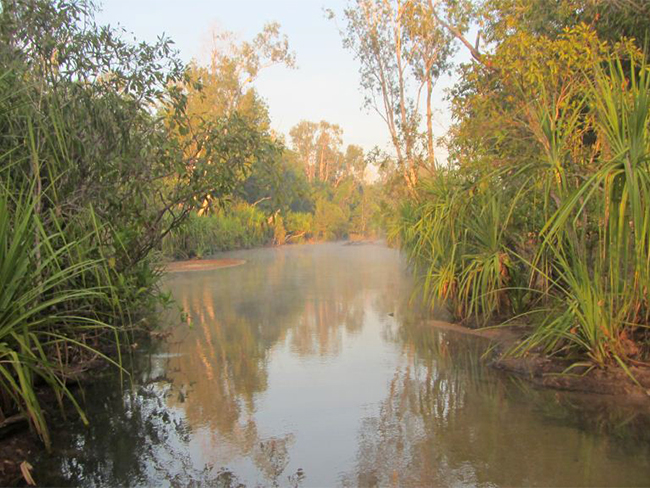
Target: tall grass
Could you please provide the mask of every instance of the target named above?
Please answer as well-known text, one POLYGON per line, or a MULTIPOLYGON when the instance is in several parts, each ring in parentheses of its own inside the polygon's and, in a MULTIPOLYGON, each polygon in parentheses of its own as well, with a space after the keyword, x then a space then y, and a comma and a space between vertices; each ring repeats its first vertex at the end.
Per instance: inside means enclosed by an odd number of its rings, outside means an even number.
POLYGON ((177 259, 200 258, 221 251, 258 247, 271 243, 273 238, 273 230, 268 226, 266 215, 260 210, 253 206, 243 203, 238 203, 227 209, 221 209, 206 215, 193 214, 184 225, 170 233, 163 241, 163 252, 166 256, 177 259))
POLYGON ((424 297, 433 305, 442 301, 449 305, 458 320, 469 320, 483 324, 502 313, 509 302, 506 288, 512 285, 514 270, 512 257, 506 242, 508 228, 516 200, 507 207, 496 193, 489 194, 454 173, 442 173, 439 177, 423 184, 421 193, 424 199, 416 206, 410 203, 402 206, 401 215, 389 231, 389 238, 400 241, 410 256, 416 273, 421 278, 424 297))
POLYGON ((71 401, 83 420, 87 421, 82 410, 66 384, 67 365, 70 353, 80 354, 84 352, 105 357, 85 341, 84 337, 100 329, 107 330, 111 327, 81 305, 108 301, 111 290, 106 286, 78 286, 87 275, 99 272, 104 263, 101 259, 77 259, 79 246, 83 241, 65 242, 61 233, 47 231, 36 212, 37 202, 30 191, 23 191, 15 198, 11 198, 8 189, 2 184, 0 193, 0 391, 9 396, 15 406, 25 413, 38 434, 48 447, 50 442, 45 414, 35 388, 40 381, 48 386, 56 395, 60 403, 64 396, 71 401))
POLYGON ((69 152, 71 142, 60 110, 54 106, 46 107, 45 97, 56 106, 56 93, 43 94, 39 104, 32 98, 37 88, 33 80, 23 81, 15 69, 3 69, 0 75, 0 128, 2 132, 0 162, 0 420, 18 411, 22 413, 46 446, 50 446, 47 412, 52 405, 42 404, 48 390, 62 409, 66 400, 71 402, 83 421, 88 422, 83 410, 68 386, 92 360, 99 358, 115 365, 122 371, 121 343, 123 339, 119 326, 128 324, 128 307, 135 304, 127 294, 135 292, 132 285, 119 282, 129 277, 116 269, 114 256, 118 241, 107 246, 107 236, 116 234, 109 224, 99 221, 89 202, 63 194, 61 181, 78 162, 69 152), (107 343, 115 347, 110 357, 102 352, 107 343))
POLYGON ((645 331, 650 323, 648 302, 650 250, 650 75, 645 60, 625 68, 620 58, 613 58, 607 67, 595 67, 588 97, 596 128, 604 148, 595 172, 587 177, 563 202, 541 231, 545 237, 543 249, 553 247, 556 291, 566 309, 561 316, 550 321, 526 343, 526 349, 541 343, 548 350, 575 349, 585 352, 597 364, 602 365, 612 360, 621 363, 640 355, 637 347, 646 345, 645 331))
POLYGON ((531 326, 531 334, 511 352, 518 355, 534 350, 589 362, 600 367, 613 363, 622 366, 647 359, 649 353, 650 229, 650 72, 644 57, 631 53, 624 59, 612 56, 605 65, 594 64, 579 89, 573 86, 562 89, 563 101, 545 94, 530 102, 527 122, 532 140, 539 145, 539 159, 495 170, 475 164, 440 172, 434 181, 424 183, 420 188, 421 202, 404 202, 389 234, 407 251, 422 282, 424 293, 432 303, 444 299, 459 319, 481 324, 509 323, 513 319, 531 326))
POLYGON ((68 380, 89 360, 99 357, 121 367, 120 334, 110 323, 121 321, 123 298, 114 284, 117 273, 112 270, 99 242, 109 227, 98 222, 90 206, 78 207, 73 216, 64 214, 57 202, 57 176, 61 167, 75 163, 65 159, 66 137, 57 111, 37 114, 29 98, 30 85, 17 84, 13 70, 5 70, 0 77, 0 125, 3 131, 3 152, 0 156, 0 419, 17 411, 24 414, 47 448, 50 444, 46 409, 42 403, 42 391, 50 389, 62 409, 64 399, 70 401, 84 422, 88 422, 80 405, 68 386, 68 380), (107 336, 111 343, 117 343, 116 359, 109 358, 98 349, 107 336), (43 130, 49 126, 53 132, 43 130))

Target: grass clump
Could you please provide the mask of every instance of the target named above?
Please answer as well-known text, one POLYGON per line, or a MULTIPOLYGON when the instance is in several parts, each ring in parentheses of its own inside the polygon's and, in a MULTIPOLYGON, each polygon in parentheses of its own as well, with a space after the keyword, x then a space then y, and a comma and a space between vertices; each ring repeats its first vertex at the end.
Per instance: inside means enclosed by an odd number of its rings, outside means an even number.
POLYGON ((477 325, 520 324, 528 324, 531 333, 510 353, 522 355, 535 350, 602 367, 613 364, 625 367, 647 361, 649 355, 650 223, 650 75, 645 54, 633 47, 618 45, 607 51, 602 44, 580 68, 539 84, 524 91, 519 85, 517 97, 531 97, 521 101, 522 118, 515 129, 526 135, 529 157, 522 161, 521 136, 503 135, 511 147, 465 161, 438 172, 434 178, 420 185, 419 199, 404 202, 391 223, 389 235, 406 250, 422 283, 424 295, 432 304, 445 301, 458 319, 477 325))

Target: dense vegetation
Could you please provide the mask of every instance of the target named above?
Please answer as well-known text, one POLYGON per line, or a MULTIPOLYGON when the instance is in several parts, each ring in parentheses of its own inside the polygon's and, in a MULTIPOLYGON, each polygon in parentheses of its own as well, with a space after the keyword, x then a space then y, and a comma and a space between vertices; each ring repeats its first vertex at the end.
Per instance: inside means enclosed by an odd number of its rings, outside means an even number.
POLYGON ((388 234, 408 253, 423 287, 426 301, 446 304, 457 318, 475 326, 525 324, 531 332, 511 353, 522 354, 533 350, 565 357, 590 367, 617 364, 624 368, 647 361, 650 350, 650 305, 648 301, 650 280, 650 74, 644 42, 650 39, 650 8, 646 2, 491 0, 480 2, 378 2, 359 0, 346 13, 345 41, 363 64, 364 85, 370 93, 384 94, 385 109, 397 119, 409 115, 414 123, 400 125, 395 142, 402 150, 395 162, 395 174, 404 173, 400 203, 392 208, 388 234), (438 64, 449 53, 451 38, 469 49, 473 61, 460 67, 460 80, 449 93, 455 122, 445 141, 450 151, 449 161, 432 172, 419 170, 417 181, 409 173, 419 159, 406 147, 410 140, 426 140, 426 132, 420 130, 416 100, 409 99, 404 80, 415 73, 411 87, 428 81, 421 75, 422 53, 438 51, 438 64), (465 38, 469 25, 481 26, 476 43, 465 38), (424 22, 431 27, 425 35, 414 27, 424 22))
MULTIPOLYGON (((339 127, 323 121, 317 124, 304 120, 291 130, 292 148, 285 148, 273 159, 263 160, 253 165, 250 172, 228 199, 228 204, 214 208, 204 208, 189 216, 187 224, 172 231, 163 241, 163 252, 167 257, 184 259, 205 256, 218 251, 273 245, 290 244, 318 240, 358 239, 377 235, 380 229, 377 200, 380 193, 380 184, 368 184, 365 177, 368 160, 359 146, 350 145, 342 152, 342 133, 339 127)), ((266 108, 261 106, 260 111, 266 113, 266 108)))
POLYGON ((650 354, 650 211, 650 70, 645 40, 650 39, 650 12, 647 2, 584 0, 395 1, 357 0, 345 11, 344 44, 357 57, 367 106, 382 116, 392 143, 391 154, 343 144, 343 131, 335 123, 302 121, 285 137, 272 132, 268 109, 253 85, 263 68, 276 64, 295 68, 295 58, 277 24, 269 24, 251 41, 235 42, 229 33, 217 35, 208 63, 182 64, 165 37, 154 44, 125 42, 123 32, 94 24, 92 7, 82 1, 3 0, 0 15, 0 420, 19 411, 39 435, 49 446, 47 422, 38 391, 50 390, 60 404, 69 400, 86 420, 68 385, 91 364, 103 359, 122 369, 133 332, 146 326, 154 307, 169 300, 157 287, 164 259, 199 258, 221 250, 375 235, 382 226, 409 256, 428 302, 446 304, 457 319, 477 326, 524 324, 530 332, 512 353, 540 351, 592 366, 642 364, 650 354), (433 89, 459 47, 468 48, 473 61, 458 67, 459 81, 450 93, 454 124, 445 141, 436 141, 433 131, 433 89), (444 143, 450 151, 447 163, 436 164, 436 149, 444 143), (380 181, 369 185, 367 167, 372 162, 379 168, 380 181), (476 43, 465 39, 470 26, 481 26, 476 43))
POLYGON ((370 233, 376 226, 372 220, 372 188, 364 186, 365 157, 362 150, 352 146, 343 154, 340 128, 322 121, 315 132, 296 129, 296 151, 286 148, 282 137, 271 132, 268 110, 252 85, 262 68, 276 63, 294 67, 294 57, 277 24, 270 24, 250 42, 235 43, 228 34, 221 34, 207 66, 194 62, 186 67, 176 56, 170 40, 161 37, 155 44, 126 42, 124 32, 95 24, 92 4, 82 1, 4 0, 0 14, 0 330, 0 422, 16 412, 25 416, 46 445, 50 442, 41 394, 49 389, 62 406, 64 400, 72 402, 85 422, 84 414, 68 386, 86 369, 100 360, 111 362, 125 372, 125 343, 132 341, 132 334, 147 327, 155 307, 170 300, 157 286, 165 258, 201 257, 219 250, 354 236, 355 232, 370 233), (314 177, 313 166, 317 159, 321 171, 314 177))
MULTIPOLYGON (((172 258, 200 257, 217 251, 318 240, 340 239, 373 234, 377 229, 377 224, 372 218, 374 206, 371 194, 378 191, 366 182, 366 170, 369 160, 360 147, 349 144, 343 151, 343 132, 338 125, 323 121, 316 123, 303 120, 290 131, 291 146, 286 148, 282 136, 276 136, 276 143, 282 145, 281 149, 255 161, 240 183, 229 196, 227 205, 215 206, 207 198, 199 212, 190 217, 189 225, 181 226, 172 231, 163 243, 163 253, 172 258)), ((270 118, 267 106, 254 87, 254 83, 263 69, 276 65, 295 68, 295 57, 290 50, 287 38, 281 35, 277 24, 271 22, 251 41, 236 41, 229 32, 214 33, 207 67, 194 62, 187 69, 187 116, 194 120, 215 120, 235 114, 260 131, 270 131, 270 118)))

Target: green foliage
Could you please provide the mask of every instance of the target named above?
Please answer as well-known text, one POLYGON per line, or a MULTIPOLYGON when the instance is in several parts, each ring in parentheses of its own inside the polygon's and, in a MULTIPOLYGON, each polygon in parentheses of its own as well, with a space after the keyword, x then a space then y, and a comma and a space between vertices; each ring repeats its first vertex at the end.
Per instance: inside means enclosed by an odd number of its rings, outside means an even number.
MULTIPOLYGON (((82 412, 64 383, 72 370, 83 369, 88 361, 98 356, 121 365, 121 343, 130 339, 127 333, 146 323, 147 316, 164 297, 156 290, 161 273, 158 253, 162 240, 201 208, 205 210, 229 197, 259 160, 277 160, 283 147, 253 120, 235 112, 212 118, 189 117, 187 88, 190 78, 165 37, 153 44, 124 42, 119 31, 95 25, 91 4, 73 1, 5 0, 0 11, 0 271, 0 418, 21 409, 45 443, 49 443, 45 417, 35 385, 40 380, 61 400, 68 398, 82 412), (107 349, 114 360, 99 353, 107 349)), ((266 241, 265 217, 253 209, 236 209, 237 217, 224 223, 224 246, 256 246, 266 241)))
POLYGON ((270 215, 279 210, 283 213, 293 210, 300 211, 311 211, 313 207, 311 200, 311 187, 302 172, 293 164, 291 152, 285 150, 276 157, 256 162, 251 168, 250 174, 243 183, 236 190, 236 195, 250 204, 254 205, 270 215))
POLYGON ((313 214, 305 212, 289 212, 286 218, 285 225, 288 236, 287 240, 293 243, 299 243, 308 240, 313 236, 314 220, 313 214))
POLYGON ((91 354, 104 356, 92 346, 101 333, 112 332, 112 327, 103 320, 106 310, 117 313, 110 272, 104 259, 87 257, 88 243, 95 237, 94 232, 69 242, 63 232, 48 230, 37 212, 38 201, 29 187, 16 199, 12 199, 6 185, 0 185, 0 320, 0 397, 4 400, 0 405, 0 414, 6 407, 9 399, 27 415, 36 431, 49 448, 50 440, 44 412, 35 390, 35 384, 40 379, 54 391, 60 402, 65 396, 71 401, 85 422, 85 416, 64 382, 75 356, 91 354))
POLYGON ((348 236, 348 225, 349 217, 347 209, 321 197, 317 200, 314 218, 314 233, 317 238, 325 240, 332 240, 341 239, 348 236))
POLYGON ((168 234, 164 240, 162 249, 165 255, 177 259, 202 258, 220 251, 257 247, 269 244, 273 237, 272 231, 267 224, 265 214, 255 207, 243 203, 239 203, 226 208, 204 215, 192 214, 184 225, 168 234))
POLYGON ((403 201, 388 224, 390 238, 398 242, 409 255, 427 300, 432 304, 446 302, 458 318, 480 324, 510 323, 513 319, 529 325, 532 333, 511 352, 522 355, 535 349, 580 361, 586 357, 594 365, 625 364, 646 360, 650 352, 647 331, 650 321, 648 294, 650 287, 650 200, 650 71, 639 45, 608 24, 606 33, 551 9, 561 23, 536 22, 552 11, 530 7, 536 2, 494 1, 483 4, 489 20, 487 33, 495 48, 478 63, 465 67, 453 101, 457 122, 450 135, 452 166, 419 186, 419 199, 403 201), (521 9, 506 8, 522 2, 521 9))
POLYGON ((273 219, 273 243, 278 246, 285 244, 286 240, 287 233, 284 224, 284 219, 280 214, 276 214, 273 219))

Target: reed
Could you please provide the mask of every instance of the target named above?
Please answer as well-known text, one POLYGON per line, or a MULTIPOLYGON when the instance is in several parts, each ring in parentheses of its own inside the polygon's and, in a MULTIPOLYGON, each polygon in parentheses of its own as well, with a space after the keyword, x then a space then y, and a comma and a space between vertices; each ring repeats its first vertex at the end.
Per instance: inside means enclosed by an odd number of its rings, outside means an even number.
POLYGON ((435 179, 421 184, 419 202, 404 202, 388 233, 405 249, 422 283, 423 293, 432 304, 444 300, 460 320, 470 320, 477 325, 523 323, 531 327, 530 335, 510 353, 522 355, 535 349, 602 367, 612 363, 625 367, 648 356, 650 264, 650 71, 644 56, 632 51, 624 55, 611 55, 606 63, 595 63, 584 75, 584 84, 561 88, 563 99, 544 93, 528 104, 527 127, 539 153, 536 159, 495 169, 479 162, 439 172, 435 179))
POLYGON ((119 366, 119 362, 108 358, 89 343, 86 338, 99 330, 109 330, 113 328, 94 313, 88 305, 107 302, 112 292, 109 285, 79 286, 88 276, 102 272, 103 259, 79 259, 79 249, 91 236, 70 243, 60 232, 47 231, 36 211, 37 203, 30 188, 14 198, 3 184, 0 188, 0 311, 0 388, 28 418, 38 434, 49 448, 50 440, 44 411, 36 391, 39 382, 48 386, 56 395, 60 402, 65 396, 74 406, 85 423, 87 419, 66 383, 71 351, 102 357, 119 366))

